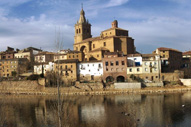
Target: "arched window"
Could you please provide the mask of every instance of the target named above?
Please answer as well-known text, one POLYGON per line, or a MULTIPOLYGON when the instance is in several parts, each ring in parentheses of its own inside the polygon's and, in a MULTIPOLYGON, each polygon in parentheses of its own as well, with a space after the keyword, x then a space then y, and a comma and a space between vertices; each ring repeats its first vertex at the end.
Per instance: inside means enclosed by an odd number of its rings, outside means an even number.
POLYGON ((76 29, 76 33, 78 34, 78 29, 76 29))
POLYGON ((79 34, 81 30, 80 29, 79 27, 79 34))

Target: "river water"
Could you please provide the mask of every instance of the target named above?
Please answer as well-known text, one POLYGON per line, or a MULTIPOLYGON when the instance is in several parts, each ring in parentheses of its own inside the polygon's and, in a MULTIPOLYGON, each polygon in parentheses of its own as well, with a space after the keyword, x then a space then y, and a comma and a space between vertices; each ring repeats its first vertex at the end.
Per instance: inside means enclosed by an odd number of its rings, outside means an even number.
MULTIPOLYGON (((63 127, 191 127, 191 92, 187 92, 185 93, 157 94, 134 94, 112 95, 104 95, 100 96, 96 95, 92 96, 91 95, 85 96, 66 96, 62 97, 61 106, 61 120, 63 127)), ((18 96, 14 95, 0 95, 0 127, 57 127, 58 123, 58 108, 56 96, 43 96, 21 95, 18 96)))

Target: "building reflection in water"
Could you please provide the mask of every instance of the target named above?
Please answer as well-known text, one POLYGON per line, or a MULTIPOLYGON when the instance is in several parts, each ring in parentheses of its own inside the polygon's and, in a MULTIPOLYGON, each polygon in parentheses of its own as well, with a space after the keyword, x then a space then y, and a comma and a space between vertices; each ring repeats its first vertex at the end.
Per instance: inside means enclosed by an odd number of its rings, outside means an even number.
MULTIPOLYGON (((191 102, 190 98, 191 94, 189 91, 189 93, 175 94, 153 94, 143 95, 139 94, 133 95, 134 94, 118 95, 96 96, 66 96, 62 98, 62 124, 65 126, 74 127, 78 126, 79 127, 116 127, 118 126, 123 127, 146 126, 189 126, 191 123, 189 119, 191 118, 191 102), (182 107, 183 104, 186 107, 182 107)), ((7 127, 57 127, 58 119, 57 114, 58 114, 56 97, 36 96, 26 96, 0 95, 0 125, 7 127)))

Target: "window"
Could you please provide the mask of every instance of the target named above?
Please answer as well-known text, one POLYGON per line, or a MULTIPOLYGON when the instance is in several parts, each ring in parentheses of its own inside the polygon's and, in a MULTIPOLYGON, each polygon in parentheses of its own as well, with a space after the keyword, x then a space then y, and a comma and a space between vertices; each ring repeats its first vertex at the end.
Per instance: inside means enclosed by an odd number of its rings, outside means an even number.
POLYGON ((93 48, 95 48, 95 44, 93 44, 93 48))
POLYGON ((96 56, 99 57, 99 54, 96 56))
POLYGON ((120 62, 116 61, 116 65, 119 65, 119 63, 120 62))
POLYGON ((79 28, 79 34, 81 32, 79 28))
POLYGON ((125 63, 126 62, 122 61, 122 65, 125 65, 125 63))
POLYGON ((106 42, 104 42, 103 45, 106 46, 106 42))
POLYGON ((113 71, 113 68, 111 68, 111 71, 113 71))
POLYGON ((113 62, 111 60, 110 65, 113 66, 113 62))
POLYGON ((101 64, 98 64, 99 69, 101 66, 101 64))
POLYGON ((130 68, 129 71, 132 72, 132 68, 130 68))
POLYGON ((149 63, 145 62, 145 66, 149 65, 147 64, 149 63))
POLYGON ((148 71, 147 67, 146 69, 145 67, 145 71, 148 71))
POLYGON ((106 66, 108 66, 108 62, 106 60, 105 65, 106 66))
POLYGON ((67 69, 67 65, 65 65, 65 69, 67 69))
POLYGON ((141 71, 139 70, 141 69, 137 68, 137 72, 141 71))
POLYGON ((106 68, 106 71, 108 71, 108 68, 106 68))
POLYGON ((71 69, 73 66, 74 65, 71 65, 71 69))

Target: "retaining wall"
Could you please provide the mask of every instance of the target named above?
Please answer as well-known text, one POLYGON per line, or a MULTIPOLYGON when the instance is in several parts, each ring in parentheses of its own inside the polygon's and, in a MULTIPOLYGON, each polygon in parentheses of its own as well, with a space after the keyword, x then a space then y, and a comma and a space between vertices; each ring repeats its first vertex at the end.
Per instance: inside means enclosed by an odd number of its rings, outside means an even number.
POLYGON ((116 89, 140 89, 141 87, 141 83, 114 83, 115 90, 116 89))

